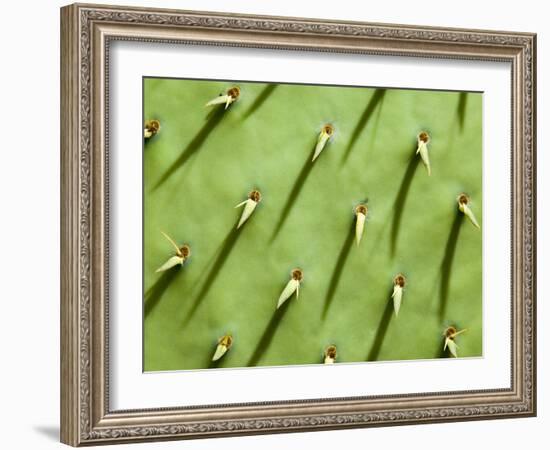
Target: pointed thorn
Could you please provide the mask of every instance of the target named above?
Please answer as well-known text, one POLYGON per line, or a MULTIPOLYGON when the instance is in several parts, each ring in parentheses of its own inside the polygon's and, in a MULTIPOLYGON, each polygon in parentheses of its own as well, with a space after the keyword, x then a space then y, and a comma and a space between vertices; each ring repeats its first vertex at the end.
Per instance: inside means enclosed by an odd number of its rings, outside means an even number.
POLYGON ((396 317, 398 316, 402 302, 403 295, 403 291, 406 283, 406 278, 401 274, 397 274, 394 279, 394 287, 392 295, 396 317))
POLYGON ((183 265, 184 259, 183 257, 176 255, 171 257, 166 261, 166 262, 155 271, 157 273, 165 271, 179 264, 179 265, 183 265))
POLYGON ((418 146, 416 154, 420 154, 421 159, 427 170, 429 176, 431 176, 431 167, 429 157, 428 145, 430 138, 427 132, 422 132, 417 135, 418 146))
POLYGON ((324 352, 324 364, 334 364, 337 356, 337 350, 335 345, 331 345, 327 346, 324 352))
POLYGON ((330 124, 325 124, 322 129, 319 135, 312 159, 312 163, 318 158, 325 147, 328 141, 330 140, 334 133, 334 127, 330 124))
POLYGON ((217 105, 226 103, 228 95, 221 95, 217 97, 216 97, 209 101, 205 104, 205 107, 215 106, 217 105))
POLYGON ((212 358, 212 361, 216 361, 223 357, 226 353, 231 347, 233 343, 233 339, 231 335, 227 334, 219 339, 218 342, 215 352, 212 358))
POLYGON ((367 204, 360 204, 355 207, 356 219, 356 224, 355 231, 356 243, 358 247, 363 237, 364 231, 365 223, 368 211, 367 204))
POLYGON ((260 192, 257 190, 252 190, 248 195, 248 199, 242 202, 235 207, 239 207, 244 205, 244 208, 237 226, 237 230, 247 221, 255 210, 256 207, 261 200, 262 197, 260 192))
POLYGON ((168 234, 162 231, 161 230, 161 234, 171 243, 175 250, 177 255, 182 256, 181 253, 179 246, 176 243, 168 234))
POLYGON ((297 298, 299 295, 299 287, 301 282, 303 278, 303 273, 301 269, 297 268, 291 271, 291 278, 283 290, 279 297, 276 310, 283 304, 295 293, 297 298))
POLYGON ((459 331, 453 326, 449 326, 444 330, 443 336, 445 337, 444 350, 448 349, 452 356, 456 358, 458 357, 458 350, 459 346, 456 344, 455 339, 457 336, 466 331, 465 329, 459 331))
POLYGON ((468 219, 476 228, 480 229, 480 225, 479 225, 473 212, 470 207, 470 198, 467 194, 463 193, 457 197, 457 200, 459 209, 468 219))
POLYGON ((153 120, 148 120, 145 122, 144 129, 144 139, 148 139, 152 137, 157 134, 160 130, 161 126, 159 121, 155 119, 151 119, 153 120))
POLYGON ((221 104, 225 104, 224 108, 226 111, 228 107, 239 98, 240 94, 240 88, 236 86, 227 90, 225 95, 220 95, 206 103, 205 107, 213 106, 221 104))

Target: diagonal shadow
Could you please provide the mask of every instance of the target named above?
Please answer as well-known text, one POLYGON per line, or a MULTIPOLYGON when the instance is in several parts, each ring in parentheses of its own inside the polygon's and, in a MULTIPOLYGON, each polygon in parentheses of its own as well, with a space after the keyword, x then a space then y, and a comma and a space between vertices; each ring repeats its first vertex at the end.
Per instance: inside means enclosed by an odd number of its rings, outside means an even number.
POLYGON ((263 354, 269 347, 272 340, 279 324, 283 318, 287 310, 290 303, 289 299, 278 308, 274 313, 272 317, 260 339, 249 361, 248 362, 247 366, 256 366, 258 362, 263 354))
POLYGON ((450 230, 445 248, 445 252, 441 264, 441 282, 439 291, 440 295, 439 316, 440 321, 444 319, 448 302, 450 281, 455 253, 462 221, 461 213, 457 210, 450 230))
POLYGON ((152 190, 155 190, 159 187, 175 172, 181 167, 199 150, 210 134, 220 122, 225 112, 226 112, 221 104, 207 116, 206 122, 188 145, 184 149, 179 156, 166 171, 161 177, 152 190))
POLYGON ((342 246, 337 260, 335 265, 325 299, 325 300, 322 316, 323 321, 326 318, 332 302, 347 259, 354 240, 355 221, 352 221, 352 225, 342 246))
POLYGON ((381 114, 383 110, 383 102, 381 102, 379 108, 377 108, 376 117, 372 120, 374 121, 371 129, 369 142, 368 143, 368 148, 371 149, 375 146, 376 138, 376 134, 379 127, 380 122, 381 114))
POLYGON ((348 159, 355 144, 363 130, 367 125, 374 112, 379 104, 381 108, 381 103, 383 100, 386 93, 386 89, 376 89, 374 93, 371 97, 353 132, 347 147, 343 155, 342 160, 343 165, 348 159))
POLYGON ((146 139, 144 139, 143 149, 145 150, 153 143, 150 141, 154 140, 157 136, 153 136, 153 137, 146 139))
POLYGON ((59 442, 60 436, 60 430, 58 426, 47 426, 40 425, 36 426, 33 426, 33 429, 37 432, 41 434, 48 439, 52 441, 59 442))
POLYGON ((390 293, 386 302, 386 306, 383 313, 378 326, 373 344, 369 353, 366 359, 368 361, 375 361, 377 360, 383 343, 387 332, 387 330, 393 314, 393 301, 391 301, 391 293, 390 293))
POLYGON ((419 158, 415 155, 409 162, 405 173, 402 179, 400 187, 395 200, 393 208, 394 212, 391 229, 391 252, 392 256, 395 256, 397 240, 400 228, 401 221, 407 198, 415 172, 419 164, 419 158))
POLYGON ((450 352, 448 348, 444 349, 444 339, 441 346, 440 345, 440 350, 437 355, 436 358, 450 358, 451 356, 450 352))
POLYGON ((466 107, 468 95, 468 92, 460 92, 455 112, 451 119, 451 123, 449 129, 447 133, 447 141, 446 148, 448 152, 451 152, 454 148, 456 144, 457 140, 456 134, 463 132, 464 125, 465 121, 466 107))
POLYGON ((146 292, 144 296, 145 303, 144 306, 144 317, 146 318, 158 304, 167 289, 178 273, 180 272, 181 266, 177 266, 166 271, 162 273, 162 274, 146 292))
POLYGON ((231 253, 239 237, 241 232, 246 227, 244 226, 238 229, 234 226, 225 238, 217 257, 211 268, 199 293, 197 294, 184 322, 184 326, 186 326, 194 315, 202 301, 205 298, 231 253))
POLYGON ((263 104, 270 96, 273 92, 278 86, 278 84, 268 84, 260 93, 256 98, 254 102, 244 115, 243 118, 246 119, 259 109, 263 104))
POLYGON ((270 242, 274 242, 277 236, 281 230, 298 198, 303 187, 314 165, 309 156, 306 160, 298 176, 288 197, 278 222, 271 238, 270 242))
POLYGON ((221 363, 226 355, 223 356, 223 357, 215 361, 212 361, 212 359, 210 356, 209 358, 207 366, 209 370, 210 369, 219 368, 221 364, 221 363))
POLYGON ((457 115, 460 128, 461 132, 463 130, 465 118, 465 114, 468 95, 468 93, 466 92, 461 92, 459 95, 459 99, 457 107, 457 115))

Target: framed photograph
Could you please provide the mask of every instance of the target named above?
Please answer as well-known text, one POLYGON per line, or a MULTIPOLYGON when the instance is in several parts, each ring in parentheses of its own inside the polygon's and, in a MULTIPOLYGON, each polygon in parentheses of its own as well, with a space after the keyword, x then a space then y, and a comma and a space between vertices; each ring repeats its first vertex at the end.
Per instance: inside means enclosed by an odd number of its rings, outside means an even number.
POLYGON ((61 440, 70 446, 529 416, 536 415, 535 282, 536 273, 535 144, 536 38, 535 34, 104 6, 73 5, 61 8, 62 318, 61 440))

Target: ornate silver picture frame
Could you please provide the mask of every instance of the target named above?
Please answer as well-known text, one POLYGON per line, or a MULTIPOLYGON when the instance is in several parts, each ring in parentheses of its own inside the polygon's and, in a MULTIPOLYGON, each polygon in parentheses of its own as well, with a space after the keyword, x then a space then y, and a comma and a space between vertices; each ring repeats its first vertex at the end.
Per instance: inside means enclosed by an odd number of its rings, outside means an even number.
POLYGON ((75 4, 61 8, 61 441, 73 446, 270 433, 534 416, 536 411, 536 37, 529 33, 439 28, 260 16, 75 4), (509 233, 511 243, 510 304, 510 386, 505 388, 411 393, 330 398, 294 399, 217 404, 117 410, 111 404, 110 368, 109 263, 110 252, 109 231, 110 204, 109 139, 109 70, 111 45, 117 41, 262 49, 409 57, 421 59, 506 62, 511 66, 511 86, 510 149, 501 149, 511 160, 510 188, 511 198, 509 233))

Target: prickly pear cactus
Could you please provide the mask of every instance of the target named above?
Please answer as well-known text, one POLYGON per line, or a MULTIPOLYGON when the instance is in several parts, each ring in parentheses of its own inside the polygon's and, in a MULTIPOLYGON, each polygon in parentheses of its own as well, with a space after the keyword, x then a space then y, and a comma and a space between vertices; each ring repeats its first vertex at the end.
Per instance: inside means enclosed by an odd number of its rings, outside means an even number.
POLYGON ((482 348, 482 94, 450 92, 163 79, 144 80, 144 265, 144 367, 145 371, 276 365, 337 363, 481 356, 482 348))

